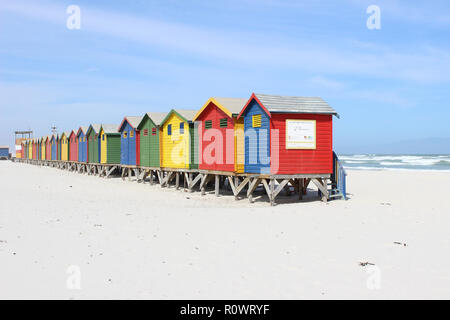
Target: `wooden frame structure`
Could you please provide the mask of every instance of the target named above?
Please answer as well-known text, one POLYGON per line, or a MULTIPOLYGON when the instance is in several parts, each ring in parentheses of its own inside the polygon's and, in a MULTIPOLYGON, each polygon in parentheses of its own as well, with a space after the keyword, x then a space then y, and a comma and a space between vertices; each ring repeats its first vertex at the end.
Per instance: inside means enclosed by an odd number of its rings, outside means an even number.
POLYGON ((332 175, 326 174, 277 175, 263 174, 241 173, 193 169, 178 169, 158 167, 145 167, 116 164, 86 163, 74 161, 27 159, 18 159, 14 161, 36 165, 52 167, 79 173, 107 178, 120 176, 124 180, 133 180, 139 183, 158 184, 163 188, 173 187, 177 190, 182 189, 188 192, 194 192, 197 188, 204 196, 208 187, 213 189, 215 196, 220 196, 221 190, 228 190, 237 200, 247 197, 250 202, 255 202, 255 191, 259 188, 266 194, 271 205, 275 205, 277 196, 284 190, 286 194, 291 196, 297 194, 299 200, 302 200, 307 191, 308 186, 313 183, 317 188, 318 197, 325 203, 330 199, 329 181, 332 175))

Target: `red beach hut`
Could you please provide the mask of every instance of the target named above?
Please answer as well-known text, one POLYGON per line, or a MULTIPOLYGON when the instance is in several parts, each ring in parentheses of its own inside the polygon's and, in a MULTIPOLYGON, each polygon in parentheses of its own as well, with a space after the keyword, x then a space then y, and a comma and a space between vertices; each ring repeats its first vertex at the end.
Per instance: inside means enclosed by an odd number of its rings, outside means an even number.
POLYGON ((259 94, 252 95, 238 117, 244 117, 245 141, 245 173, 282 174, 290 175, 297 174, 329 174, 333 173, 332 128, 332 115, 338 116, 337 112, 319 97, 302 97, 259 94))
POLYGON ((69 161, 72 161, 77 162, 78 160, 78 147, 77 134, 73 129, 70 133, 69 138, 69 161))
POLYGON ((35 159, 36 161, 37 157, 37 143, 36 139, 33 139, 32 142, 32 159, 35 159))
POLYGON ((247 99, 241 98, 233 98, 211 97, 198 112, 193 120, 200 122, 199 139, 199 169, 229 172, 243 172, 243 164, 244 144, 243 139, 244 135, 243 126, 243 121, 238 122, 237 117, 247 101, 247 99))
POLYGON ((52 153, 51 146, 51 136, 46 136, 45 142, 46 148, 46 153, 45 158, 46 160, 50 160, 52 159, 51 157, 52 153))

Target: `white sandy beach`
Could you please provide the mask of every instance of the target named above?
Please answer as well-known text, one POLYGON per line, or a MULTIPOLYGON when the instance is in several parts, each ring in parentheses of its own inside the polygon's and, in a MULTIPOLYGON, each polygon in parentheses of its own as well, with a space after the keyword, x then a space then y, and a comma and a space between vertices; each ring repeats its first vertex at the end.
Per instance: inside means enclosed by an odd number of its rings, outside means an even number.
POLYGON ((236 202, 232 196, 214 197, 213 193, 202 197, 199 192, 189 193, 114 178, 109 180, 50 168, 0 161, 0 299, 24 298, 63 299, 129 299, 253 299, 354 298, 358 299, 437 298, 450 298, 450 173, 401 171, 348 171, 348 189, 351 199, 347 201, 332 201, 326 204, 318 201, 291 202, 281 197, 279 205, 272 207, 265 200, 250 204, 246 198, 236 202), (80 289, 71 289, 67 282, 73 279, 72 270, 80 270, 80 289), (372 263, 364 267, 359 262, 372 263))

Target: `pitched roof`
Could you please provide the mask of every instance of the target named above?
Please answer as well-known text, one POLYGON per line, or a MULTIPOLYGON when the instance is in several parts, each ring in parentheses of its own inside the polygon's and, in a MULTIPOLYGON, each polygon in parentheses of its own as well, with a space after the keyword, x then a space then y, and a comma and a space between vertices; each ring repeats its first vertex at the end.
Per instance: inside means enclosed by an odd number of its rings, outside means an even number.
POLYGON ((243 108, 248 100, 249 99, 239 98, 214 97, 211 97, 203 106, 200 110, 199 109, 193 119, 196 120, 208 106, 211 103, 215 104, 219 108, 226 114, 231 117, 240 113, 243 108))
POLYGON ((86 126, 81 126, 77 132, 78 133, 76 133, 78 137, 78 135, 80 131, 80 130, 85 134, 87 133, 88 127, 86 126))
POLYGON ((230 111, 233 114, 239 114, 242 109, 245 105, 248 99, 242 98, 234 98, 218 97, 214 97, 215 100, 230 111))
MULTIPOLYGON (((165 112, 149 112, 145 114, 158 126, 160 125, 167 115, 169 113, 165 112)), ((142 121, 144 118, 143 116, 142 121)))
POLYGON ((289 96, 270 95, 264 94, 253 94, 264 106, 269 112, 298 113, 328 114, 334 115, 338 116, 337 112, 325 102, 322 98, 318 97, 311 97, 289 96))
POLYGON ((98 134, 100 130, 101 125, 99 124, 91 124, 88 129, 88 132, 92 127, 92 131, 93 129, 95 133, 98 134))
POLYGON ((119 126, 117 130, 118 131, 120 131, 125 121, 127 121, 134 129, 137 128, 137 127, 141 121, 143 117, 141 116, 125 116, 123 120, 119 126))
POLYGON ((174 112, 184 120, 190 122, 192 122, 197 112, 196 110, 178 109, 171 109, 167 114, 165 118, 162 121, 160 125, 163 125, 170 117, 174 112))
POLYGON ((72 134, 73 133, 76 137, 77 134, 78 133, 74 131, 76 130, 71 130, 68 136, 69 138, 72 134))
POLYGON ((117 130, 117 125, 109 124, 102 124, 101 127, 105 133, 106 134, 120 134, 117 130))
POLYGON ((197 110, 179 109, 174 109, 175 113, 176 112, 186 120, 189 121, 193 121, 193 119, 197 112, 197 110))

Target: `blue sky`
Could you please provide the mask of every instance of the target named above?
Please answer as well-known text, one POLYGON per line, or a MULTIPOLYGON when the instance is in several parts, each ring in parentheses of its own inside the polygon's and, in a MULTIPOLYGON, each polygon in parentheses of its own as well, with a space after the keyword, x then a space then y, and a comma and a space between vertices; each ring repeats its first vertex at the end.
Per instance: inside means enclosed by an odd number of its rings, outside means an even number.
POLYGON ((167 111, 174 107, 199 109, 210 96, 249 97, 252 92, 287 95, 320 96, 339 112, 342 118, 334 120, 334 146, 339 153, 367 152, 391 152, 388 147, 406 141, 417 141, 417 152, 421 152, 421 141, 437 141, 435 152, 450 152, 450 107, 450 3, 446 1, 371 1, 217 0, 112 1, 100 0, 45 1, 0 0, 0 144, 13 145, 13 130, 31 128, 39 136, 49 134, 52 125, 56 125, 60 132, 92 123, 120 123, 124 115, 141 115, 148 111, 167 111), (66 27, 67 7, 73 3, 81 8, 81 30, 70 30, 66 27), (368 30, 366 8, 374 3, 381 9, 381 30, 368 30))

